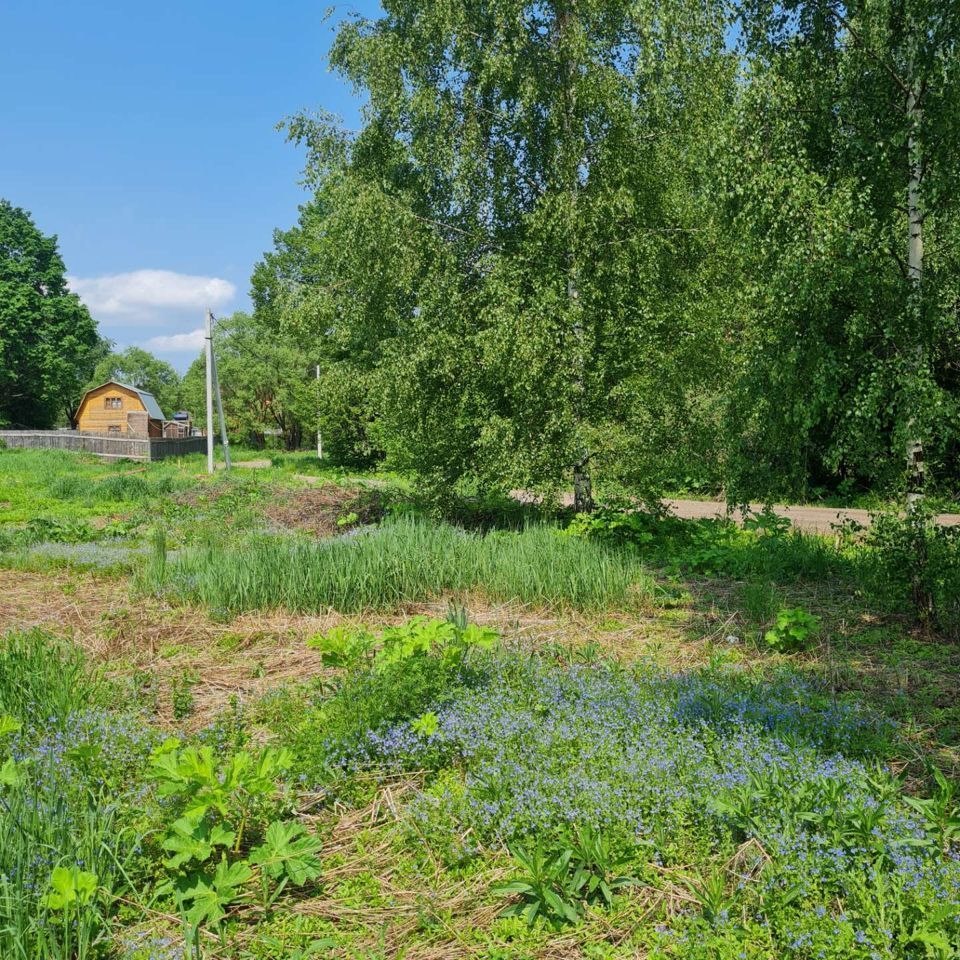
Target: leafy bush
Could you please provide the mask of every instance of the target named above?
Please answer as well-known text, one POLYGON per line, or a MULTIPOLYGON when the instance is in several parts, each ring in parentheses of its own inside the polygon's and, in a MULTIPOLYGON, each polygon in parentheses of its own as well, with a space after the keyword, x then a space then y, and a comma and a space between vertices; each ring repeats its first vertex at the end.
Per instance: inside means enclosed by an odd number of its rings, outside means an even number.
POLYGON ((25 535, 25 541, 32 542, 81 543, 93 541, 99 534, 85 521, 73 519, 60 519, 39 517, 30 520, 26 526, 25 535))
POLYGON ((567 534, 595 539, 631 548, 648 564, 666 569, 667 573, 733 577, 739 579, 764 579, 770 583, 802 578, 850 577, 851 563, 822 537, 791 529, 788 521, 769 510, 746 515, 743 528, 726 519, 681 520, 669 514, 603 509, 590 516, 577 515, 567 528, 567 534))
POLYGON ((782 653, 791 653, 806 649, 818 630, 819 622, 816 617, 801 608, 784 608, 778 612, 774 626, 765 633, 764 638, 768 647, 782 653))
POLYGON ((319 865, 316 854, 321 844, 298 823, 272 818, 277 812, 278 776, 291 765, 289 752, 267 747, 255 754, 240 750, 218 763, 210 746, 184 746, 171 738, 153 753, 151 768, 160 796, 169 800, 167 827, 161 846, 166 855, 162 862, 169 875, 157 892, 172 895, 192 932, 191 940, 199 956, 199 930, 202 925, 219 926, 228 909, 246 897, 246 886, 259 875, 263 909, 269 908, 288 884, 301 885, 317 877, 319 865), (250 836, 261 841, 250 849, 250 836))
POLYGON ((920 616, 952 639, 960 639, 960 527, 941 526, 928 514, 921 513, 910 519, 891 514, 875 514, 865 540, 866 548, 861 559, 862 578, 868 595, 881 609, 915 609, 920 616))

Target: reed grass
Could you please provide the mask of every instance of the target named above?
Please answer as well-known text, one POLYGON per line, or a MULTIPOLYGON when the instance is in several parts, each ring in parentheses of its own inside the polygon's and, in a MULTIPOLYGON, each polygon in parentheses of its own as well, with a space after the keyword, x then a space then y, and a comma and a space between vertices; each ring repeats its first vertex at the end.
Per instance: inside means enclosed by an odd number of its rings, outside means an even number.
POLYGON ((556 528, 544 524, 520 530, 476 534, 451 525, 405 515, 353 536, 321 541, 286 536, 252 535, 239 544, 224 547, 214 542, 179 553, 174 560, 153 560, 145 576, 148 589, 176 594, 215 609, 232 612, 282 608, 294 612, 315 612, 330 608, 346 612, 394 608, 407 603, 427 601, 445 595, 480 593, 495 601, 570 607, 582 610, 628 607, 651 596, 655 586, 637 558, 622 550, 587 540, 562 536, 556 528))

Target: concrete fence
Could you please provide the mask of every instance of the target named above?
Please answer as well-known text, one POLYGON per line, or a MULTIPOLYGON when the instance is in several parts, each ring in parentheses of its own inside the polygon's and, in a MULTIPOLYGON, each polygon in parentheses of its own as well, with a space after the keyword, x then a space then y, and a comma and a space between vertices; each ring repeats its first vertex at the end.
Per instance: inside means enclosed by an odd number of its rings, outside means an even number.
POLYGON ((43 449, 61 449, 88 452, 105 459, 126 459, 142 461, 160 460, 169 457, 206 452, 206 441, 205 437, 175 438, 131 438, 89 434, 66 430, 0 430, 0 440, 8 447, 43 449))

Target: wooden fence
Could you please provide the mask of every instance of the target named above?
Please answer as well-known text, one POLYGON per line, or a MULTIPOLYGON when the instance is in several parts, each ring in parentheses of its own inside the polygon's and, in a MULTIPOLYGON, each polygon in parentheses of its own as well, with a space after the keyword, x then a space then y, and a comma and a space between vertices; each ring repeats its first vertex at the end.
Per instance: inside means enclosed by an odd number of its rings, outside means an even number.
POLYGON ((39 449, 62 449, 88 452, 105 459, 126 459, 142 461, 160 460, 169 457, 206 452, 206 437, 174 438, 128 438, 89 434, 65 430, 0 430, 0 439, 6 446, 39 449))

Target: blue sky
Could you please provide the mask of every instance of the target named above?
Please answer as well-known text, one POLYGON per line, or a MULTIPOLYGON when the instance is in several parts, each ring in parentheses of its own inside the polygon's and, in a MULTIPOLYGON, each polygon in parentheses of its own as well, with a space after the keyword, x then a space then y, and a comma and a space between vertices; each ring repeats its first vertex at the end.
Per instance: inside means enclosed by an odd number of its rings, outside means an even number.
POLYGON ((350 127, 358 123, 358 101, 348 86, 328 71, 325 57, 336 22, 353 11, 375 16, 376 0, 334 7, 328 20, 326 3, 303 0, 205 0, 53 2, 2 0, 0 7, 0 87, 0 196, 31 212, 41 231, 58 235, 72 285, 87 302, 103 333, 121 347, 137 343, 184 370, 199 350, 196 338, 207 302, 219 314, 247 306, 249 279, 254 264, 271 245, 273 228, 292 226, 305 195, 297 183, 304 156, 273 129, 280 119, 301 109, 322 108, 339 114, 350 127))

